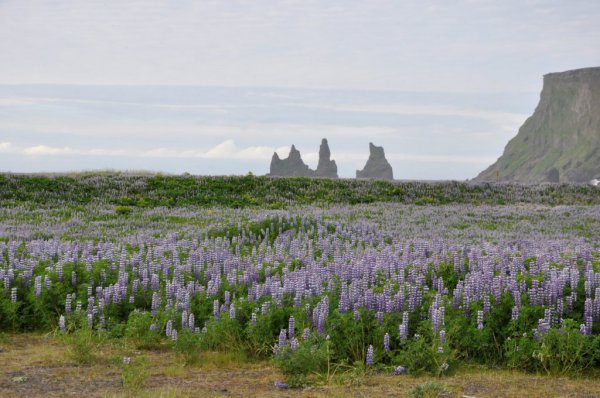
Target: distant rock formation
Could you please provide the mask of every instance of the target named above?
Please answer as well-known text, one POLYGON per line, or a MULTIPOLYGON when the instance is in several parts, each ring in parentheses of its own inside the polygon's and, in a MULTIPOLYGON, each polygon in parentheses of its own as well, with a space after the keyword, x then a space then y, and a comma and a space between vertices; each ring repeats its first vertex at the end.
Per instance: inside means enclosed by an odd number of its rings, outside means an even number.
POLYGON ((378 147, 369 142, 370 155, 363 170, 356 170, 356 178, 386 179, 391 181, 393 178, 393 171, 391 166, 387 160, 386 160, 383 147, 378 147))
POLYGON ((319 160, 317 168, 315 172, 315 176, 321 177, 338 178, 337 170, 337 166, 334 160, 330 160, 331 155, 327 140, 326 138, 323 138, 320 146, 319 153, 319 160))
POLYGON ((299 152, 293 144, 287 158, 281 160, 276 152, 273 155, 271 162, 269 176, 306 176, 310 177, 315 176, 315 172, 308 167, 303 161, 299 152))
POLYGON ((593 67, 545 75, 540 100, 532 116, 528 118, 519 130, 517 135, 508 142, 501 157, 492 165, 478 175, 473 181, 507 181, 529 183, 554 182, 587 182, 600 175, 600 67, 593 67))
POLYGON ((280 159, 276 151, 273 155, 271 162, 269 176, 298 176, 319 177, 338 178, 337 171, 337 166, 334 160, 330 159, 331 155, 327 140, 324 138, 322 140, 319 152, 319 160, 316 172, 304 163, 298 150, 292 145, 289 155, 284 159, 280 159))

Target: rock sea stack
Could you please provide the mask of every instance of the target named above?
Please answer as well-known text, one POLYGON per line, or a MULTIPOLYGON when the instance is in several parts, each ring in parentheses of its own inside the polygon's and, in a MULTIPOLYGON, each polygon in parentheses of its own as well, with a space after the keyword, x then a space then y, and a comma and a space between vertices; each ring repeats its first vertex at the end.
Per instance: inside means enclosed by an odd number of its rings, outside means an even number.
POLYGON ((338 178, 337 170, 337 166, 334 160, 330 159, 331 155, 327 140, 328 139, 323 138, 320 146, 319 153, 319 160, 317 168, 315 172, 315 176, 320 177, 338 178))
POLYGON ((276 151, 273 155, 270 166, 270 171, 269 176, 294 176, 317 177, 338 178, 337 170, 337 166, 334 160, 330 159, 331 155, 327 140, 324 138, 322 140, 319 152, 319 161, 316 171, 311 169, 304 163, 298 150, 292 145, 289 155, 284 159, 280 159, 276 151))
POLYGON ((393 171, 391 166, 385 157, 384 151, 383 147, 379 147, 369 143, 370 154, 364 168, 356 171, 356 178, 393 180, 393 171))
POLYGON ((276 152, 275 152, 272 158, 270 168, 269 176, 306 176, 310 177, 315 176, 315 172, 309 168, 309 166, 304 163, 298 150, 297 150, 293 144, 287 158, 281 160, 276 152))

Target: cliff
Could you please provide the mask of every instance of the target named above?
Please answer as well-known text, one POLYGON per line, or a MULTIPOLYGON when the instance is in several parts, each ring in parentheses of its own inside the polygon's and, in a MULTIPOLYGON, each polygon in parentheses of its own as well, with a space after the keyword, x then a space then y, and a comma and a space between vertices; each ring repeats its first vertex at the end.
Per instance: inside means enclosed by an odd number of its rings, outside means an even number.
POLYGON ((600 176, 600 66, 545 75, 540 100, 532 116, 528 118, 519 130, 517 135, 508 142, 501 157, 492 165, 478 175, 474 181, 508 181, 528 183, 553 182, 585 182, 600 176))

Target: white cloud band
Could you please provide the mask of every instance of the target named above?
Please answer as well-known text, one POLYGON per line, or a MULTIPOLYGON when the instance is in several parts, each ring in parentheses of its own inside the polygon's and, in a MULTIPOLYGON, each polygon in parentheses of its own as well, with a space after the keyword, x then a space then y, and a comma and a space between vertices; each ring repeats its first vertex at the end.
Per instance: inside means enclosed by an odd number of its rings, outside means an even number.
MULTIPOLYGON (((188 149, 166 148, 162 147, 149 149, 95 148, 85 148, 59 147, 44 145, 39 145, 24 147, 17 147, 8 142, 0 143, 0 152, 33 156, 78 156, 119 157, 190 159, 197 158, 201 159, 258 160, 269 161, 274 151, 281 157, 287 157, 289 147, 252 146, 241 148, 236 145, 234 140, 228 139, 215 146, 208 149, 188 149)), ((436 162, 486 164, 493 162, 496 158, 483 156, 449 155, 402 153, 392 153, 386 154, 387 160, 394 161, 436 162)), ((337 162, 352 161, 365 161, 368 157, 368 153, 348 151, 333 151, 332 156, 337 162)), ((316 163, 318 159, 318 152, 307 152, 302 156, 306 163, 316 163)))

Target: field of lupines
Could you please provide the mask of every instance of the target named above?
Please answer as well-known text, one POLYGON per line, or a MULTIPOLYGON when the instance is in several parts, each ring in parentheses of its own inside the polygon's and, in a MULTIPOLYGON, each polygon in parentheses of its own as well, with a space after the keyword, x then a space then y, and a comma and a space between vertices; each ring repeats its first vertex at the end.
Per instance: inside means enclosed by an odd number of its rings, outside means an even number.
MULTIPOLYGON (((506 185, 485 187, 454 183, 394 183, 238 177, 257 190, 206 190, 206 181, 189 177, 117 177, 103 176, 61 177, 59 189, 55 178, 7 175, 0 182, 0 330, 12 332, 42 330, 68 336, 87 334, 131 340, 139 349, 172 348, 191 364, 205 351, 236 351, 248 358, 272 358, 292 386, 305 384, 313 375, 352 370, 435 375, 450 373, 463 363, 481 363, 489 366, 568 375, 597 372, 600 365, 600 209, 597 188, 582 186, 527 187, 506 185), (332 183, 339 195, 315 198, 332 183), (194 202, 200 196, 220 198, 213 202, 194 202), (285 186, 301 191, 292 198, 285 186), (113 187, 94 197, 95 189, 113 187)), ((211 184, 229 187, 236 178, 211 178, 211 184)))

